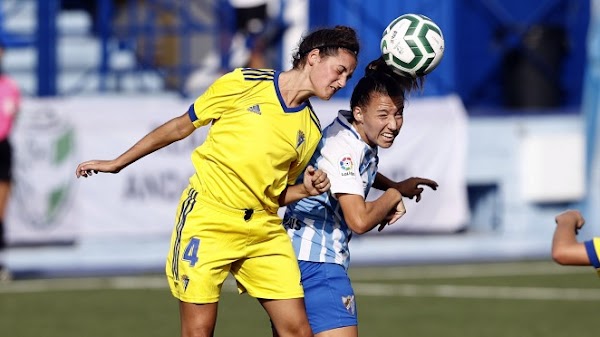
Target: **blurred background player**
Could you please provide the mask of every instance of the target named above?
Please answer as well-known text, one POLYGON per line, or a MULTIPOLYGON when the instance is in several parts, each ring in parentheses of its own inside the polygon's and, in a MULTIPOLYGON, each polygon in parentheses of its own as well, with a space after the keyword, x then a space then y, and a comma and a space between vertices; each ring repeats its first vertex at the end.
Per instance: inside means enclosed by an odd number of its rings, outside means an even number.
POLYGON ((166 267, 166 273, 173 296, 179 299, 182 336, 213 336, 221 288, 229 272, 237 279, 239 290, 257 298, 282 336, 313 336, 306 316, 299 268, 288 237, 277 213, 279 207, 308 196, 320 194, 329 188, 329 181, 323 173, 306 167, 321 138, 320 125, 308 99, 314 96, 327 101, 345 85, 356 67, 359 44, 355 31, 351 27, 337 26, 315 31, 303 38, 293 61, 293 69, 283 72, 261 69, 239 68, 221 77, 191 105, 188 112, 167 122, 148 134, 132 147, 114 160, 94 160, 81 163, 76 170, 77 177, 87 177, 98 172, 117 173, 135 161, 176 141, 186 138, 197 128, 211 124, 205 142, 193 151, 192 160, 196 171, 181 196, 166 267), (302 183, 292 185, 300 175, 302 183))
POLYGON ((228 0, 227 2, 233 11, 222 9, 223 40, 221 41, 222 55, 231 55, 227 63, 231 67, 271 68, 274 62, 271 61, 270 48, 276 44, 281 37, 287 25, 278 18, 280 7, 279 1, 267 0, 228 0), (233 13, 233 18, 228 17, 233 13))
POLYGON ((585 219, 579 211, 575 210, 568 210, 559 214, 555 217, 556 227, 554 233, 552 244, 552 257, 554 261, 562 265, 572 265, 585 266, 590 265, 594 267, 600 275, 600 237, 593 238, 582 242, 578 241, 576 235, 585 223, 585 219))
MULTIPOLYGON (((2 67, 2 60, 5 50, 5 46, 4 42, 0 40, 0 253, 7 247, 5 228, 6 227, 4 222, 12 184, 13 152, 9 137, 20 105, 20 89, 16 84, 4 71, 2 67)), ((0 279, 10 278, 9 273, 2 260, 2 253, 0 256, 0 279)))
POLYGON ((288 206, 284 218, 284 224, 292 241, 301 269, 307 312, 312 329, 316 336, 358 336, 358 330, 354 293, 347 272, 350 260, 349 243, 353 233, 360 234, 366 233, 379 225, 379 229, 398 220, 405 212, 402 196, 420 199, 423 189, 419 185, 426 185, 435 190, 438 186, 435 181, 421 178, 412 178, 396 183, 378 173, 378 149, 391 147, 403 124, 404 103, 407 93, 422 86, 422 78, 416 80, 394 74, 381 58, 368 65, 364 77, 360 79, 351 96, 351 111, 340 111, 337 118, 323 131, 323 138, 311 161, 312 165, 326 171, 331 183, 330 192, 303 199, 288 206), (386 191, 374 201, 365 201, 371 187, 386 191))

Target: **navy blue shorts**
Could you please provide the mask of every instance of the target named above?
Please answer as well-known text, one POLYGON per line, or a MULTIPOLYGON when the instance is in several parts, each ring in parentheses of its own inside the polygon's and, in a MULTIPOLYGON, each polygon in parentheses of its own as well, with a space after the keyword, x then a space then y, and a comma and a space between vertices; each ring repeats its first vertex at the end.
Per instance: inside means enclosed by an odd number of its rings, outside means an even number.
POLYGON ((302 276, 302 284, 304 289, 306 310, 310 324, 314 334, 333 329, 350 326, 357 326, 357 313, 354 292, 352 288, 351 283, 346 271, 343 266, 331 263, 322 263, 303 261, 299 261, 299 264, 302 276))

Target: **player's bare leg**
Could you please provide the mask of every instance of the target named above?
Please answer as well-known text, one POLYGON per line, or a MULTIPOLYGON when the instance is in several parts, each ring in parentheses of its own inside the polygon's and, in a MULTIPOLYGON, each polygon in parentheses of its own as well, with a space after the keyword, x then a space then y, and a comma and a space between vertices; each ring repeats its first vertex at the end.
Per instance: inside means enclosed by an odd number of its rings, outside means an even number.
POLYGON ((258 299, 267 312, 271 320, 272 324, 277 331, 277 335, 280 337, 311 337, 313 336, 306 314, 304 302, 302 298, 296 299, 276 300, 258 299))
POLYGON ((181 330, 181 337, 213 337, 215 328, 217 315, 218 303, 200 304, 180 302, 179 307, 180 308, 181 330))
MULTIPOLYGON (((0 252, 3 251, 7 244, 5 235, 6 233, 5 212, 8 201, 11 185, 9 181, 0 181, 0 252)), ((0 282, 6 281, 11 279, 11 275, 7 268, 5 267, 4 262, 2 257, 0 255, 0 282)))
MULTIPOLYGON (((320 333, 314 335, 314 337, 358 337, 358 330, 357 326, 351 326, 324 331, 320 333)), ((272 324, 272 337, 279 337, 279 335, 272 324)))
POLYGON ((10 182, 6 181, 0 181, 0 220, 4 219, 6 207, 8 203, 9 194, 10 192, 11 186, 10 182))
POLYGON ((324 331, 315 335, 315 337, 357 337, 358 335, 358 330, 357 326, 348 326, 350 327, 345 327, 324 331))

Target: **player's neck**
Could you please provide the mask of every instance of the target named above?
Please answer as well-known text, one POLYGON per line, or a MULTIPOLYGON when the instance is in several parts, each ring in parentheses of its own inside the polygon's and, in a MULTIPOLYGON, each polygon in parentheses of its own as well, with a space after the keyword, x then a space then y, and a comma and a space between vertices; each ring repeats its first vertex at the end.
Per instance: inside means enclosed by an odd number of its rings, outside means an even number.
POLYGON ((279 80, 278 79, 279 90, 285 102, 288 107, 296 107, 302 104, 307 100, 315 94, 305 85, 305 84, 308 79, 304 72, 294 69, 280 73, 279 80))

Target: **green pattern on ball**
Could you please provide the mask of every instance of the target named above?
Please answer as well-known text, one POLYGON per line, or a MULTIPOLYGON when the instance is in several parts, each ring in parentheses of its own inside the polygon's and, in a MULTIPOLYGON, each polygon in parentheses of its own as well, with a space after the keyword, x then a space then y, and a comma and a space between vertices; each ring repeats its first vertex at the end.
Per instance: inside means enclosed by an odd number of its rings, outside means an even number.
POLYGON ((394 69, 394 71, 402 75, 414 77, 422 76, 430 72, 438 65, 433 62, 439 63, 443 52, 443 36, 441 30, 432 20, 425 16, 416 14, 407 14, 394 19, 386 28, 383 33, 380 45, 383 57, 387 64, 394 69), (402 19, 409 22, 403 37, 404 42, 411 51, 414 56, 410 61, 404 61, 400 59, 401 55, 394 55, 394 51, 388 49, 390 39, 394 39, 403 38, 395 36, 391 38, 387 35, 399 34, 395 29, 402 19), (439 37, 437 40, 434 36, 434 41, 430 41, 427 36, 431 32, 439 37), (432 45, 432 42, 436 44, 437 52, 432 45))

